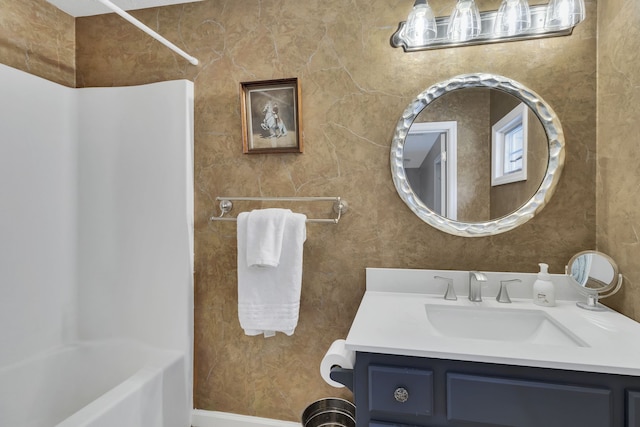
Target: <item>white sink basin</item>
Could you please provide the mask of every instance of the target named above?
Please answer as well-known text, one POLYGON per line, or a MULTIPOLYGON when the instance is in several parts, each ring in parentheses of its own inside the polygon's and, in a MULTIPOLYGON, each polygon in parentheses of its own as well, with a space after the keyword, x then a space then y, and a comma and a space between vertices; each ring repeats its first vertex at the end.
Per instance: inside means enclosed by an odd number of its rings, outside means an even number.
POLYGON ((475 307, 433 304, 425 304, 427 319, 436 335, 452 338, 526 343, 542 345, 580 347, 589 347, 585 343, 545 312, 540 310, 503 308, 475 307))

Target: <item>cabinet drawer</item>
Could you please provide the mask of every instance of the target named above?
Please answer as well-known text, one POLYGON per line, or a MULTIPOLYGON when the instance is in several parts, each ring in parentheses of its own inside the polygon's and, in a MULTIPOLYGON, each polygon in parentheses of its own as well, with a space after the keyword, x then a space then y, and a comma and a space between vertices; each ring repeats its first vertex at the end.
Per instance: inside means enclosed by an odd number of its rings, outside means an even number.
POLYGON ((493 425, 520 427, 563 427, 570 426, 593 427, 607 427, 612 425, 612 398, 610 389, 574 386, 551 383, 458 374, 447 374, 447 420, 461 422, 463 421, 485 423, 493 425))
POLYGON ((392 413, 416 415, 431 415, 433 411, 433 371, 426 370, 370 365, 369 370, 369 410, 373 412, 378 411, 388 413, 392 413))

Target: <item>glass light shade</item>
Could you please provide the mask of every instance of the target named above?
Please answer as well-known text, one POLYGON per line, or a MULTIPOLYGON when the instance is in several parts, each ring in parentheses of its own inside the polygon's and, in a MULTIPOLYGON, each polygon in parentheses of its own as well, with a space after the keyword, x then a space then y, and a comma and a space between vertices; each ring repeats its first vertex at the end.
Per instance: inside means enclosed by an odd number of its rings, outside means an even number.
POLYGON ((475 38, 480 34, 481 28, 481 20, 478 8, 474 0, 458 0, 450 19, 447 33, 450 40, 457 41, 466 41, 475 38))
POLYGON ((422 46, 426 44, 431 40, 435 39, 437 35, 437 28, 434 13, 426 0, 416 0, 413 8, 408 17, 405 28, 405 39, 410 46, 422 46))
POLYGON ((583 0, 551 0, 547 7, 545 22, 545 28, 550 29, 563 29, 573 27, 585 19, 585 5, 583 0))
POLYGON ((498 10, 494 26, 494 34, 499 35, 505 35, 512 36, 520 33, 531 27, 531 15, 529 5, 527 0, 503 0, 498 10))

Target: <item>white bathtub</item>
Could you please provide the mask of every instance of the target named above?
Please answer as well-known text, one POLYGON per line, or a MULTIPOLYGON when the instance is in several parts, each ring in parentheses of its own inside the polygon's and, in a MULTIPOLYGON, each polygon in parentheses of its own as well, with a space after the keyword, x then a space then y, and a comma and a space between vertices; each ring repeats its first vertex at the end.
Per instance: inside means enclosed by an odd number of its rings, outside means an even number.
POLYGON ((185 355, 176 351, 158 350, 137 343, 122 341, 81 342, 76 345, 59 348, 20 363, 0 368, 0 426, 25 427, 185 427, 190 426, 190 411, 185 364, 185 355))

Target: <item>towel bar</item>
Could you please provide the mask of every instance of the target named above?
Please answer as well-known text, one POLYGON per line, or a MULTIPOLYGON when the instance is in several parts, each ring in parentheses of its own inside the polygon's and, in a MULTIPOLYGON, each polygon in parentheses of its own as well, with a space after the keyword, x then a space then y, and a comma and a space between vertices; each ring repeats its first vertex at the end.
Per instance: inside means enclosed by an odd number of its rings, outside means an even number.
POLYGON ((217 197, 216 201, 220 201, 219 206, 221 212, 219 216, 214 216, 210 217, 210 221, 237 221, 236 217, 225 217, 233 208, 233 201, 249 201, 304 202, 333 201, 333 210, 336 214, 336 218, 322 219, 307 219, 307 223, 328 223, 337 224, 343 214, 347 212, 348 208, 347 202, 338 197, 217 197))

